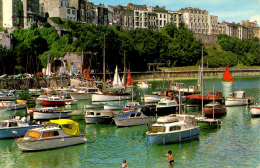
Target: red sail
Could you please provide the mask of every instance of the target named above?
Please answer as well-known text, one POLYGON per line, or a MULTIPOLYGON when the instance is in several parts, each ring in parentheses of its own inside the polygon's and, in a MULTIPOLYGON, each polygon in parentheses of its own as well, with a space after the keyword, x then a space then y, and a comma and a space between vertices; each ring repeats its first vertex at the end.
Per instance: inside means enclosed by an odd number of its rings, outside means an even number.
POLYGON ((127 81, 126 84, 127 86, 132 85, 133 85, 132 77, 131 76, 130 71, 128 71, 127 81))
POLYGON ((89 72, 90 68, 89 66, 84 75, 84 77, 88 80, 95 80, 92 78, 90 78, 90 73, 89 72))
POLYGON ((234 79, 231 75, 230 70, 229 72, 229 67, 227 64, 227 66, 224 73, 222 80, 225 80, 227 82, 234 82, 234 79))

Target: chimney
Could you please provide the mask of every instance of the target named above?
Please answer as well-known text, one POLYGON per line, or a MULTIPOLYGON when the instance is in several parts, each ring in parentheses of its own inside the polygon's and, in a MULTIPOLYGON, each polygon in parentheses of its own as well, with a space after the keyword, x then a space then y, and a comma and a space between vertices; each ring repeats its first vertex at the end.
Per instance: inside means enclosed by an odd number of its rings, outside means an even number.
POLYGON ((222 21, 222 24, 225 24, 225 21, 222 21))
POLYGON ((161 7, 165 10, 166 10, 165 6, 161 7))
POLYGON ((146 7, 145 3, 144 5, 143 3, 143 7, 146 7))
POLYGON ((128 3, 127 5, 128 7, 133 6, 132 3, 128 3))

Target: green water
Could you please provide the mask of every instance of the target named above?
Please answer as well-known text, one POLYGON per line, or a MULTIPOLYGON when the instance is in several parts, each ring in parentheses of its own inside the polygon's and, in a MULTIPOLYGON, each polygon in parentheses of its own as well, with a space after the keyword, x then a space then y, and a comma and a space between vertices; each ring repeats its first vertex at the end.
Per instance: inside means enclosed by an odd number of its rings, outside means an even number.
MULTIPOLYGON (((241 106, 239 107, 227 107, 227 114, 221 117, 223 123, 219 129, 207 130, 201 130, 201 134, 198 140, 194 140, 175 144, 163 145, 151 145, 145 141, 145 133, 148 126, 138 126, 123 128, 118 128, 114 125, 106 125, 98 124, 86 125, 84 120, 78 121, 80 124, 80 130, 86 134, 88 141, 84 144, 57 149, 37 152, 21 152, 15 144, 13 139, 5 140, 0 140, 0 152, 1 156, 0 163, 0 167, 42 167, 46 168, 53 167, 96 167, 100 168, 109 167, 107 168, 119 167, 125 158, 130 168, 152 168, 160 168, 169 167, 167 160, 167 151, 171 149, 175 160, 174 167, 259 167, 260 163, 260 147, 259 143, 260 131, 260 118, 251 118, 248 106, 241 106)), ((245 90, 248 97, 254 97, 259 104, 259 96, 260 78, 256 77, 235 78, 234 91, 241 90, 245 90)), ((214 83, 214 90, 223 91, 223 87, 220 79, 205 79, 207 91, 211 90, 214 83)), ((7 118, 12 114, 21 115, 25 114, 25 110, 18 110, 20 111, 0 112, 1 119, 7 118)), ((79 101, 77 105, 64 107, 64 108, 82 110, 85 103, 89 103, 91 101, 79 101)), ((146 94, 151 93, 152 88, 146 89, 135 89, 138 101, 142 94, 146 94)), ((196 80, 192 79, 190 80, 182 80, 187 86, 196 84, 196 80)), ((200 113, 195 109, 187 109, 187 113, 200 113)), ((157 81, 156 85, 162 85, 162 81, 157 81)), ((167 82, 165 84, 167 88, 167 82)))

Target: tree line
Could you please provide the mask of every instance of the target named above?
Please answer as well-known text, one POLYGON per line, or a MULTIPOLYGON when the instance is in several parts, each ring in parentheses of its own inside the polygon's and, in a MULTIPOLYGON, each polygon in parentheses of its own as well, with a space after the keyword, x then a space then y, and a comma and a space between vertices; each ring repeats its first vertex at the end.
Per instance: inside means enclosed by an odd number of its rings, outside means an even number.
MULTIPOLYGON (((60 19, 54 18, 53 20, 61 27, 71 30, 64 36, 59 36, 56 29, 47 23, 43 24, 43 28, 37 28, 36 24, 27 29, 16 29, 13 33, 13 42, 10 50, 0 45, 0 64, 2 64, 2 68, 0 68, 0 73, 14 74, 21 73, 35 73, 41 71, 41 68, 46 67, 48 59, 51 63, 55 58, 63 57, 68 52, 73 52, 79 55, 84 51, 92 55, 87 57, 91 60, 86 62, 87 66, 91 64, 91 69, 98 69, 102 72, 103 52, 103 48, 105 43, 106 67, 112 72, 117 64, 123 70, 124 62, 124 53, 126 53, 126 60, 132 71, 138 71, 147 70, 147 63, 165 63, 165 66, 175 67, 186 66, 192 66, 200 64, 201 58, 201 51, 203 44, 195 39, 192 32, 186 30, 182 22, 178 28, 172 24, 167 24, 164 28, 157 30, 125 30, 115 25, 111 27, 99 25, 96 26, 87 24, 82 24, 78 22, 66 21, 61 21, 60 19)), ((204 55, 204 64, 207 59, 209 67, 217 67, 229 65, 234 66, 237 64, 238 60, 247 65, 258 65, 259 61, 259 39, 255 38, 251 40, 241 40, 223 35, 219 35, 217 44, 212 47, 205 46, 204 55)))

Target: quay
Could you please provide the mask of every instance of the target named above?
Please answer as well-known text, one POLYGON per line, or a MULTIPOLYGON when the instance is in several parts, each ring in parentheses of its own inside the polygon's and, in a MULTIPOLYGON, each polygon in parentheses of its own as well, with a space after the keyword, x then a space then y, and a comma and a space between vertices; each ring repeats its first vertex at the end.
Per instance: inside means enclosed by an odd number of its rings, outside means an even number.
MULTIPOLYGON (((47 78, 43 77, 31 78, 27 78, 5 79, 0 79, 0 89, 13 89, 22 90, 31 88, 52 87, 63 87, 71 85, 70 81, 71 77, 64 76, 62 77, 53 77, 47 78)), ((132 75, 133 80, 152 80, 154 76, 158 81, 158 79, 162 80, 163 78, 168 79, 168 75, 170 79, 177 78, 197 78, 198 76, 199 69, 185 69, 181 68, 179 69, 164 69, 153 72, 154 71, 135 72, 131 72, 131 77, 132 75)), ((230 71, 233 77, 260 76, 260 68, 230 68, 230 71)), ((203 74, 204 78, 222 78, 223 74, 224 74, 225 68, 203 68, 203 74)), ((103 75, 102 73, 90 73, 91 77, 102 79, 103 75)), ((113 79, 114 72, 106 73, 106 79, 113 79)), ((122 77, 124 73, 120 71, 120 77, 122 77)))

